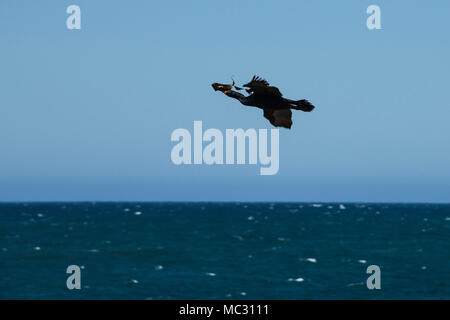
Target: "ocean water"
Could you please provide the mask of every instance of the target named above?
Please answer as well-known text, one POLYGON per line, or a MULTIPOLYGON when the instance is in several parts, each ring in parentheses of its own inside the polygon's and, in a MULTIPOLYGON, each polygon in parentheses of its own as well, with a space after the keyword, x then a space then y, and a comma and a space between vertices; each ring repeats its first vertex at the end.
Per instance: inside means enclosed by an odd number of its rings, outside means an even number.
POLYGON ((450 299, 450 205, 418 204, 256 203, 4 203, 0 205, 0 299, 450 299), (68 290, 66 286, 67 275, 66 270, 69 265, 78 265, 81 269, 81 290, 68 290), (378 265, 381 270, 381 290, 369 290, 366 285, 368 265, 378 265))

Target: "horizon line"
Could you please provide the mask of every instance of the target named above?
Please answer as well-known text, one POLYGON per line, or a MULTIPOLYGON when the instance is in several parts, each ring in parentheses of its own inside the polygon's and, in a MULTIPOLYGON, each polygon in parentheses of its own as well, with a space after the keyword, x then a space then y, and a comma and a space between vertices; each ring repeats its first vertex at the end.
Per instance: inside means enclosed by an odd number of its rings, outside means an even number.
POLYGON ((262 201, 252 201, 230 200, 191 200, 187 201, 179 200, 36 200, 24 201, 22 200, 18 201, 10 200, 6 201, 0 200, 0 204, 37 203, 108 203, 239 203, 260 204, 283 203, 291 203, 314 204, 420 204, 422 205, 431 204, 450 205, 450 202, 436 202, 418 201, 414 202, 410 201, 270 201, 266 200, 262 201))

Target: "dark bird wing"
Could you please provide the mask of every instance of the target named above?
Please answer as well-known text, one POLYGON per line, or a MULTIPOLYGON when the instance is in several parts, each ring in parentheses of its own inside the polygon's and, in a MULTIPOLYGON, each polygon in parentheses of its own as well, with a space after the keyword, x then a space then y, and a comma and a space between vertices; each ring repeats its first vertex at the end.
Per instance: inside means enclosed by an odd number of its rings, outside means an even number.
POLYGON ((255 76, 253 76, 252 80, 243 87, 248 87, 254 94, 271 96, 282 97, 282 95, 278 88, 273 86, 270 86, 268 82, 265 80, 259 77, 255 76))
POLYGON ((272 110, 274 109, 263 109, 264 111, 264 117, 270 121, 270 123, 276 127, 282 127, 290 129, 292 125, 292 113, 290 109, 272 110))

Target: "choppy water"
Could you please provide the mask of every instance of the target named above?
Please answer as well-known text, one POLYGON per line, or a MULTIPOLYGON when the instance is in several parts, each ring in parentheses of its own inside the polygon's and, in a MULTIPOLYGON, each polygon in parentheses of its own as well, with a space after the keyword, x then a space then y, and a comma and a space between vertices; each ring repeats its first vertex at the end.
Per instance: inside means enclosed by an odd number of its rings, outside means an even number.
POLYGON ((16 204, 0 204, 0 299, 22 298, 31 299, 269 299, 432 299, 450 299, 450 205, 338 204, 264 203, 42 203, 20 203, 16 204), (67 290, 66 285, 66 267, 73 264, 81 266, 81 290, 67 290), (366 267, 373 264, 381 267, 381 290, 368 290, 366 286, 366 267))

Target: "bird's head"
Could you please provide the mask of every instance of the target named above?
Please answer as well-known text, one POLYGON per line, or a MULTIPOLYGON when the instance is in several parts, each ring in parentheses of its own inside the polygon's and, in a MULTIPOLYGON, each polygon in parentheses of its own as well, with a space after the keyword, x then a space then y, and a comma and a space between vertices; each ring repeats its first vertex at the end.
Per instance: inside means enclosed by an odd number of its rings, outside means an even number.
POLYGON ((215 91, 220 91, 226 93, 226 91, 230 90, 232 89, 232 85, 229 85, 217 83, 213 83, 212 86, 215 91))
POLYGON ((217 83, 213 83, 212 86, 215 91, 219 90, 220 86, 221 85, 217 83))

